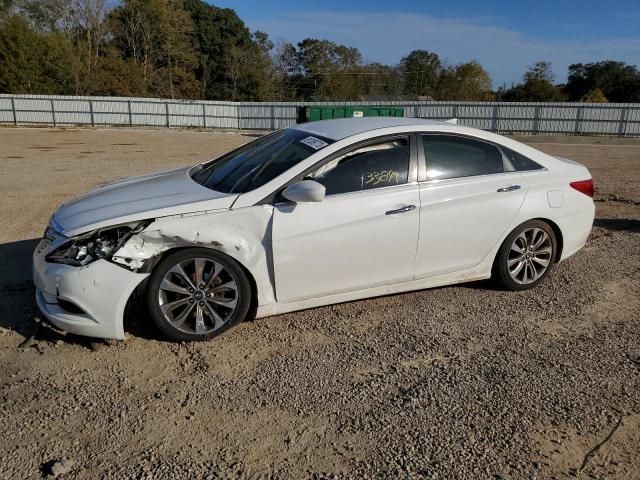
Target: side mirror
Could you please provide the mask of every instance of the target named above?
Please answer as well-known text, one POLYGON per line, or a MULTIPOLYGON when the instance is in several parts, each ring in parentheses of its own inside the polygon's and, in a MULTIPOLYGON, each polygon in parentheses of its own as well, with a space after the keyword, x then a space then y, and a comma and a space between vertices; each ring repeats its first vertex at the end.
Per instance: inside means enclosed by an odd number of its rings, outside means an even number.
POLYGON ((324 199, 326 190, 324 186, 317 182, 312 180, 303 180, 287 187, 282 193, 282 196, 288 200, 295 203, 312 202, 319 202, 324 199))

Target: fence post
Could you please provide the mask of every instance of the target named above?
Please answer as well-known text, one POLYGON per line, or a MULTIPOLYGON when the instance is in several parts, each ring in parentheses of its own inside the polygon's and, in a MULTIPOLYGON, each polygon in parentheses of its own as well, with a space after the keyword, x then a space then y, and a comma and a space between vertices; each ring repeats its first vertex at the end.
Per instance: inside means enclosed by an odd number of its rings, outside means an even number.
POLYGON ((534 109, 533 130, 533 135, 537 135, 539 132, 540 113, 540 109, 541 109, 540 105, 536 105, 534 109))
POLYGON ((626 107, 621 109, 619 124, 618 131, 618 135, 622 137, 624 137, 626 132, 626 121, 628 118, 629 107, 626 107))
POLYGON ((132 115, 131 100, 128 100, 128 110, 129 126, 131 127, 133 126, 132 121, 132 115))
POLYGON ((498 133, 498 118, 499 110, 498 112, 499 107, 498 104, 495 104, 493 109, 492 130, 494 133, 498 133))
POLYGON ((203 128, 207 128, 206 108, 206 104, 204 102, 202 105, 202 112, 203 124, 203 128))
POLYGON ((581 123, 582 119, 584 106, 579 106, 577 111, 574 130, 574 134, 578 135, 580 132, 581 123))
POLYGON ((50 99, 51 108, 51 112, 52 116, 53 126, 56 127, 57 125, 55 112, 54 101, 53 99, 50 99))
POLYGON ((240 105, 236 102, 236 109, 237 115, 238 129, 240 130, 242 129, 241 124, 241 109, 240 105))
POLYGON ((91 126, 94 127, 95 125, 94 118, 93 101, 91 100, 89 100, 90 115, 91 121, 91 126))
POLYGON ((169 108, 169 102, 167 101, 165 101, 165 105, 166 121, 166 127, 168 128, 170 127, 169 108))
POLYGON ((18 126, 16 110, 15 105, 15 100, 13 96, 12 95, 11 100, 12 111, 13 115, 14 125, 18 126))

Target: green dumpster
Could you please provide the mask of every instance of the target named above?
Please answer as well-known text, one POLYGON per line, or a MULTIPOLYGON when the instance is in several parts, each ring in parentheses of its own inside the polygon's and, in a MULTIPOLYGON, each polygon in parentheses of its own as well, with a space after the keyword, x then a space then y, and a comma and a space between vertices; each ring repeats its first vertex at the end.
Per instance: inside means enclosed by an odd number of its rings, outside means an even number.
POLYGON ((404 108, 393 106, 305 106, 298 109, 298 123, 339 118, 354 118, 376 116, 404 117, 404 108))

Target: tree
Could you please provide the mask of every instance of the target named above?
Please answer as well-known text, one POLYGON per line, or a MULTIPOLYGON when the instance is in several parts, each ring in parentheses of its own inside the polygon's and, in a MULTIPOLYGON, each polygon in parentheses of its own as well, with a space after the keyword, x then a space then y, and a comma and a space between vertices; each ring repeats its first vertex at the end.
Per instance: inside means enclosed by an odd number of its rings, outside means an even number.
POLYGON ((555 102, 563 101, 564 97, 562 90, 553 84, 553 74, 551 68, 551 63, 540 61, 531 66, 523 76, 523 83, 501 93, 501 99, 505 101, 555 102))
POLYGON ((401 74, 399 69, 378 63, 372 63, 361 67, 362 76, 361 79, 361 86, 362 94, 376 96, 388 96, 397 97, 401 96, 404 87, 401 74))
POLYGON ((266 33, 258 31, 252 35, 253 42, 247 45, 232 47, 228 54, 228 73, 231 83, 231 99, 235 101, 254 101, 277 100, 281 99, 281 91, 278 82, 279 78, 271 59, 270 53, 274 46, 266 33))
POLYGON ((400 60, 400 67, 405 83, 404 94, 414 96, 434 96, 436 92, 439 77, 442 68, 442 64, 437 54, 429 52, 425 50, 414 50, 400 60))
POLYGON ((454 67, 450 67, 443 70, 440 76, 437 89, 437 100, 443 100, 476 101, 489 101, 493 100, 493 95, 491 89, 491 77, 476 60, 468 63, 462 63, 454 67))
POLYGON ((13 0, 0 0, 0 22, 4 18, 8 16, 13 8, 13 0))
POLYGON ((113 10, 109 17, 114 44, 121 53, 123 59, 137 64, 143 76, 143 82, 146 86, 146 94, 172 98, 179 97, 193 97, 196 92, 196 81, 194 73, 196 65, 196 58, 189 36, 193 28, 190 17, 172 0, 125 0, 122 5, 113 10))
POLYGON ((356 100, 360 94, 360 78, 362 62, 362 56, 356 48, 338 44, 332 41, 307 38, 298 43, 296 52, 297 64, 303 78, 298 87, 304 90, 304 97, 308 99, 327 100, 356 100))
POLYGON ((525 83, 530 82, 546 82, 553 85, 554 77, 550 62, 543 61, 539 61, 532 65, 529 69, 524 75, 523 78, 525 83))
POLYGON ((579 100, 596 89, 600 89, 606 98, 613 102, 640 102, 640 72, 636 66, 609 60, 595 63, 584 64, 580 63, 570 65, 568 79, 565 90, 571 100, 579 100))
POLYGON ((243 22, 233 10, 219 8, 200 0, 184 0, 184 7, 191 17, 194 26, 191 36, 193 45, 197 53, 198 65, 196 69, 196 76, 200 84, 200 96, 209 99, 230 99, 233 87, 233 82, 229 74, 229 62, 232 57, 231 52, 233 47, 248 48, 252 43, 251 34, 243 22))
POLYGON ((107 26, 105 21, 109 8, 106 0, 24 0, 17 2, 20 12, 29 22, 33 29, 43 35, 62 35, 67 42, 72 53, 71 58, 71 74, 74 86, 74 94, 93 94, 92 85, 102 51, 106 44, 107 26))
POLYGON ((98 70, 106 43, 108 30, 107 29, 106 18, 108 11, 107 0, 70 0, 70 7, 67 17, 66 32, 69 37, 74 49, 74 59, 73 66, 76 94, 92 94, 99 83, 97 78, 99 74, 98 70))
POLYGON ((283 100, 287 99, 294 100, 303 98, 297 87, 300 84, 303 77, 301 68, 298 61, 296 47, 289 42, 279 41, 274 48, 271 59, 273 67, 275 87, 277 91, 276 98, 283 100))
POLYGON ((69 45, 63 35, 59 33, 42 34, 33 30, 26 19, 21 14, 10 17, 3 22, 0 31, 0 88, 0 92, 19 94, 67 94, 72 93, 71 76, 71 63, 72 53, 69 45))
POLYGON ((235 46, 231 48, 228 54, 228 74, 231 81, 231 101, 238 101, 239 86, 240 82, 247 79, 252 53, 248 47, 235 46))
POLYGON ((311 100, 337 101, 358 100, 365 96, 401 96, 417 98, 432 97, 444 100, 486 101, 495 98, 510 101, 561 101, 565 99, 588 102, 640 102, 640 72, 636 66, 610 60, 594 63, 570 65, 567 86, 555 86, 550 62, 540 61, 529 67, 518 85, 491 92, 491 78, 477 61, 445 66, 436 53, 414 49, 395 66, 366 62, 357 48, 324 39, 307 38, 295 45, 283 41, 275 45, 264 32, 251 32, 232 9, 219 8, 199 0, 0 0, 0 89, 7 92, 177 97, 248 101, 311 100))
POLYGON ((588 93, 580 99, 580 102, 589 103, 608 103, 608 100, 604 94, 601 89, 597 88, 588 93))

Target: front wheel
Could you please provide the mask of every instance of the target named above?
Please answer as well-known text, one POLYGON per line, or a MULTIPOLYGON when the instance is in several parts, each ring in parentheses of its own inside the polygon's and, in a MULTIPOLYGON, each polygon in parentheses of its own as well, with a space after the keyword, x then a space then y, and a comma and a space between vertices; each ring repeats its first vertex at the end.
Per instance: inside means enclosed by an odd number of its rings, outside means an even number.
POLYGON ((554 263, 557 246, 557 241, 554 231, 546 222, 539 220, 531 220, 520 225, 506 238, 500 249, 494 265, 494 276, 499 283, 509 290, 525 290, 537 286, 549 272, 554 263))
POLYGON ((168 256, 156 267, 150 277, 147 293, 147 304, 152 319, 161 332, 172 340, 181 341, 207 340, 219 335, 244 319, 248 311, 251 298, 251 288, 246 274, 237 262, 226 255, 213 250, 197 248, 178 251, 168 256))

